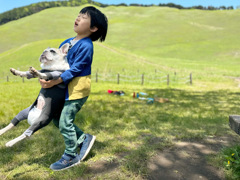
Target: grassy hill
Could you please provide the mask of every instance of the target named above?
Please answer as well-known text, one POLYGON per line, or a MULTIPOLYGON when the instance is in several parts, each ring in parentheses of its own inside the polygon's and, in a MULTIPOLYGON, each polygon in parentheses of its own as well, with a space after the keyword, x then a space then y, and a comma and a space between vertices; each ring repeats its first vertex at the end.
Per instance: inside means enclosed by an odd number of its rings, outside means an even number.
MULTIPOLYGON (((107 16, 109 20, 109 31, 106 42, 103 45, 96 43, 97 51, 100 50, 102 56, 96 55, 94 61, 99 68, 110 68, 116 71, 119 69, 126 68, 131 64, 137 68, 144 72, 147 66, 155 68, 165 72, 179 72, 194 73, 197 79, 203 76, 214 80, 213 76, 239 76, 238 69, 240 54, 240 38, 238 34, 238 30, 240 26, 238 22, 239 16, 239 10, 213 11, 189 10, 180 10, 172 8, 154 7, 110 7, 104 8, 100 8, 107 16), (107 67, 103 67, 101 62, 98 58, 108 60, 107 67), (113 57, 108 56, 110 51, 113 57)), ((73 23, 79 11, 83 7, 62 7, 49 9, 22 19, 0 26, 0 53, 7 51, 22 47, 22 51, 27 45, 31 50, 26 52, 33 52, 34 56, 26 54, 27 58, 34 60, 45 48, 49 46, 49 40, 56 42, 56 47, 62 40, 75 35, 73 28, 73 23), (33 46, 35 41, 43 41, 43 46, 40 48, 33 46)), ((4 71, 3 66, 4 60, 1 58, 4 54, 0 54, 1 71, 4 71)), ((11 59, 11 56, 4 55, 4 59, 11 59)), ((23 61, 17 59, 14 61, 23 61)))

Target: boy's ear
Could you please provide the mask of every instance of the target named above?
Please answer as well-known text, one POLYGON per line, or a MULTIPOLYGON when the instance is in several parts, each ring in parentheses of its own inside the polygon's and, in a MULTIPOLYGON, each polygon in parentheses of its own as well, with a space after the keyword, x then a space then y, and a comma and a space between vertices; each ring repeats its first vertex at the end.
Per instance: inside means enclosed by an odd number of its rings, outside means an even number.
POLYGON ((90 29, 90 30, 92 33, 97 31, 99 29, 95 26, 91 28, 90 29))

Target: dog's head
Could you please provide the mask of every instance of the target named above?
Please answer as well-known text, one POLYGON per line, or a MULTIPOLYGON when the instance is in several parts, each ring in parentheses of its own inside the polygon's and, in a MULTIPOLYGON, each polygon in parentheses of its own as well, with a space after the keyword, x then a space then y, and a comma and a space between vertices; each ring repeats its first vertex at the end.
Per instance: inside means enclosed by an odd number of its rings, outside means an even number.
POLYGON ((66 43, 60 48, 59 49, 55 48, 49 48, 45 49, 41 56, 40 56, 39 60, 41 63, 41 67, 42 69, 53 70, 65 70, 69 68, 69 66, 66 58, 69 47, 69 43, 66 43))

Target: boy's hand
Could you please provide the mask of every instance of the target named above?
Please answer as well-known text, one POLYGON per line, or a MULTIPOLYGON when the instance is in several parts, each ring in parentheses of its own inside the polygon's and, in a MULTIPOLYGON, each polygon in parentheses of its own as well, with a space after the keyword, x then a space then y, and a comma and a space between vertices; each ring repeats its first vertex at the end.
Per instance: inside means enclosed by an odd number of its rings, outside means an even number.
POLYGON ((42 88, 49 88, 53 87, 53 86, 61 83, 62 82, 63 82, 61 78, 60 78, 56 80, 49 80, 47 81, 43 79, 39 79, 40 85, 41 83, 42 88))

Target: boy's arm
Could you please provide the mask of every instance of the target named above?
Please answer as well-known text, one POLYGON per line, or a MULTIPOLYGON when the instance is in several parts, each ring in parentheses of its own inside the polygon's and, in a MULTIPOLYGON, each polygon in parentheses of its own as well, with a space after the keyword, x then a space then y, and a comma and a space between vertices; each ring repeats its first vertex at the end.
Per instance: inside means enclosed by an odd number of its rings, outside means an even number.
POLYGON ((41 73, 43 74, 47 77, 46 78, 40 79, 39 80, 42 87, 43 88, 50 88, 54 86, 55 85, 59 84, 63 82, 60 76, 63 73, 60 71, 52 71, 54 72, 41 73), (48 81, 44 80, 46 79, 50 79, 48 81))
MULTIPOLYGON (((60 76, 64 83, 65 84, 67 85, 74 77, 78 77, 80 74, 84 76, 86 75, 84 74, 86 73, 81 71, 86 71, 86 67, 88 67, 92 62, 92 58, 93 52, 92 45, 86 44, 83 45, 83 46, 78 49, 78 51, 75 56, 72 64, 71 65, 70 69, 67 70, 60 75, 62 76, 60 76)), ((87 75, 89 75, 89 74, 85 74, 87 75)))

